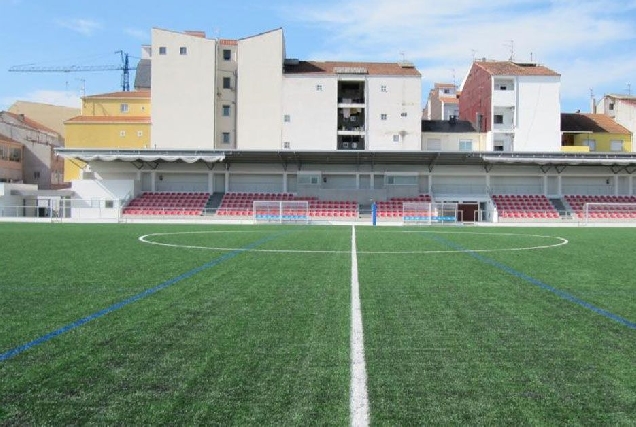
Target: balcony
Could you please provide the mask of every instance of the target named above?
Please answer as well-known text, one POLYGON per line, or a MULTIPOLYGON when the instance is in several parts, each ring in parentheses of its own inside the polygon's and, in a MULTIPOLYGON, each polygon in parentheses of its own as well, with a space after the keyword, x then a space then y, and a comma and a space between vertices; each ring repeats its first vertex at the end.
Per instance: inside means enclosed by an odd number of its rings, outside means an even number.
POLYGON ((338 134, 350 134, 355 135, 365 132, 365 121, 364 110, 357 108, 339 108, 338 113, 338 134))

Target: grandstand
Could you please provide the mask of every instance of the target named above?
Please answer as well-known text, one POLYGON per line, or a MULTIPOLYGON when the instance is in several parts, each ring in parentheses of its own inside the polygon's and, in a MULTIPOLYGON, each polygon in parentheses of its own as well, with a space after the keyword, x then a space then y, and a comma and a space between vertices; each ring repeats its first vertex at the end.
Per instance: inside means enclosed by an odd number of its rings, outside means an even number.
POLYGON ((206 204, 210 197, 210 193, 200 192, 144 192, 129 202, 123 209, 123 214, 128 215, 178 215, 193 216, 202 215, 206 204))
POLYGON ((221 203, 217 210, 217 215, 222 216, 229 216, 248 217, 253 215, 253 207, 255 201, 307 201, 309 209, 308 212, 309 216, 315 218, 358 218, 358 205, 354 200, 343 201, 320 200, 316 197, 308 197, 298 196, 288 193, 251 193, 231 192, 224 195, 221 203))
POLYGON ((498 212, 499 218, 504 219, 558 219, 560 215, 555 207, 546 196, 534 194, 525 195, 514 195, 496 194, 491 197, 498 212))

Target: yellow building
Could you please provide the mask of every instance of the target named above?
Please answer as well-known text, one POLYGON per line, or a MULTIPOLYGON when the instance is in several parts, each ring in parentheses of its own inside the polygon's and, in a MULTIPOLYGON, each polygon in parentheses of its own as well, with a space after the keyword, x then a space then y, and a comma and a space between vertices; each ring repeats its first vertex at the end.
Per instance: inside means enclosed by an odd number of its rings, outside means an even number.
MULTIPOLYGON (((87 96, 82 99, 82 114, 70 119, 65 122, 66 136, 65 148, 99 149, 143 149, 150 148, 151 114, 150 91, 133 91, 131 92, 118 92, 87 96)), ((78 180, 85 164, 77 160, 65 160, 65 181, 78 180)))
POLYGON ((561 117, 562 141, 562 152, 631 152, 633 148, 632 134, 629 130, 615 122, 611 117, 601 114, 563 113, 561 117))

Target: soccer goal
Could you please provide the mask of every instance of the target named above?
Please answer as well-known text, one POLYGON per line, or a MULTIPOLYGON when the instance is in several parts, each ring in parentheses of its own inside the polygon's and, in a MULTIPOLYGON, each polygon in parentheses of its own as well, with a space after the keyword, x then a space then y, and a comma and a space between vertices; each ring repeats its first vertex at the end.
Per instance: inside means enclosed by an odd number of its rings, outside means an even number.
POLYGON ((587 224, 591 222, 636 222, 636 203, 602 203, 593 202, 589 203, 585 203, 583 207, 581 221, 583 224, 587 224))
POLYGON ((287 200, 285 201, 253 201, 253 218, 256 223, 309 223, 309 201, 293 201, 287 200))
POLYGON ((403 208, 402 217, 404 225, 424 225, 458 223, 458 203, 432 202, 403 202, 403 208))

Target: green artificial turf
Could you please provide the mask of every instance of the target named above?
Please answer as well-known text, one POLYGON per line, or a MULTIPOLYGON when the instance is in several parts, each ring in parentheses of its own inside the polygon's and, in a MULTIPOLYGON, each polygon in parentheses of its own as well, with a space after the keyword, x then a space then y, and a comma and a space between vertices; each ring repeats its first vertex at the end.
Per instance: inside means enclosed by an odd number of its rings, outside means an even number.
MULTIPOLYGON (((78 325, 0 362, 0 425, 56 425, 79 424, 345 425, 349 423, 351 274, 351 226, 304 226, 5 224, 0 223, 0 355, 68 325, 78 325)), ((636 331, 628 326, 636 322, 636 285, 632 247, 636 229, 599 228, 376 227, 356 227, 357 249, 371 425, 576 425, 631 425, 636 409, 636 331), (591 310, 591 306, 626 320, 627 325, 591 310)))

